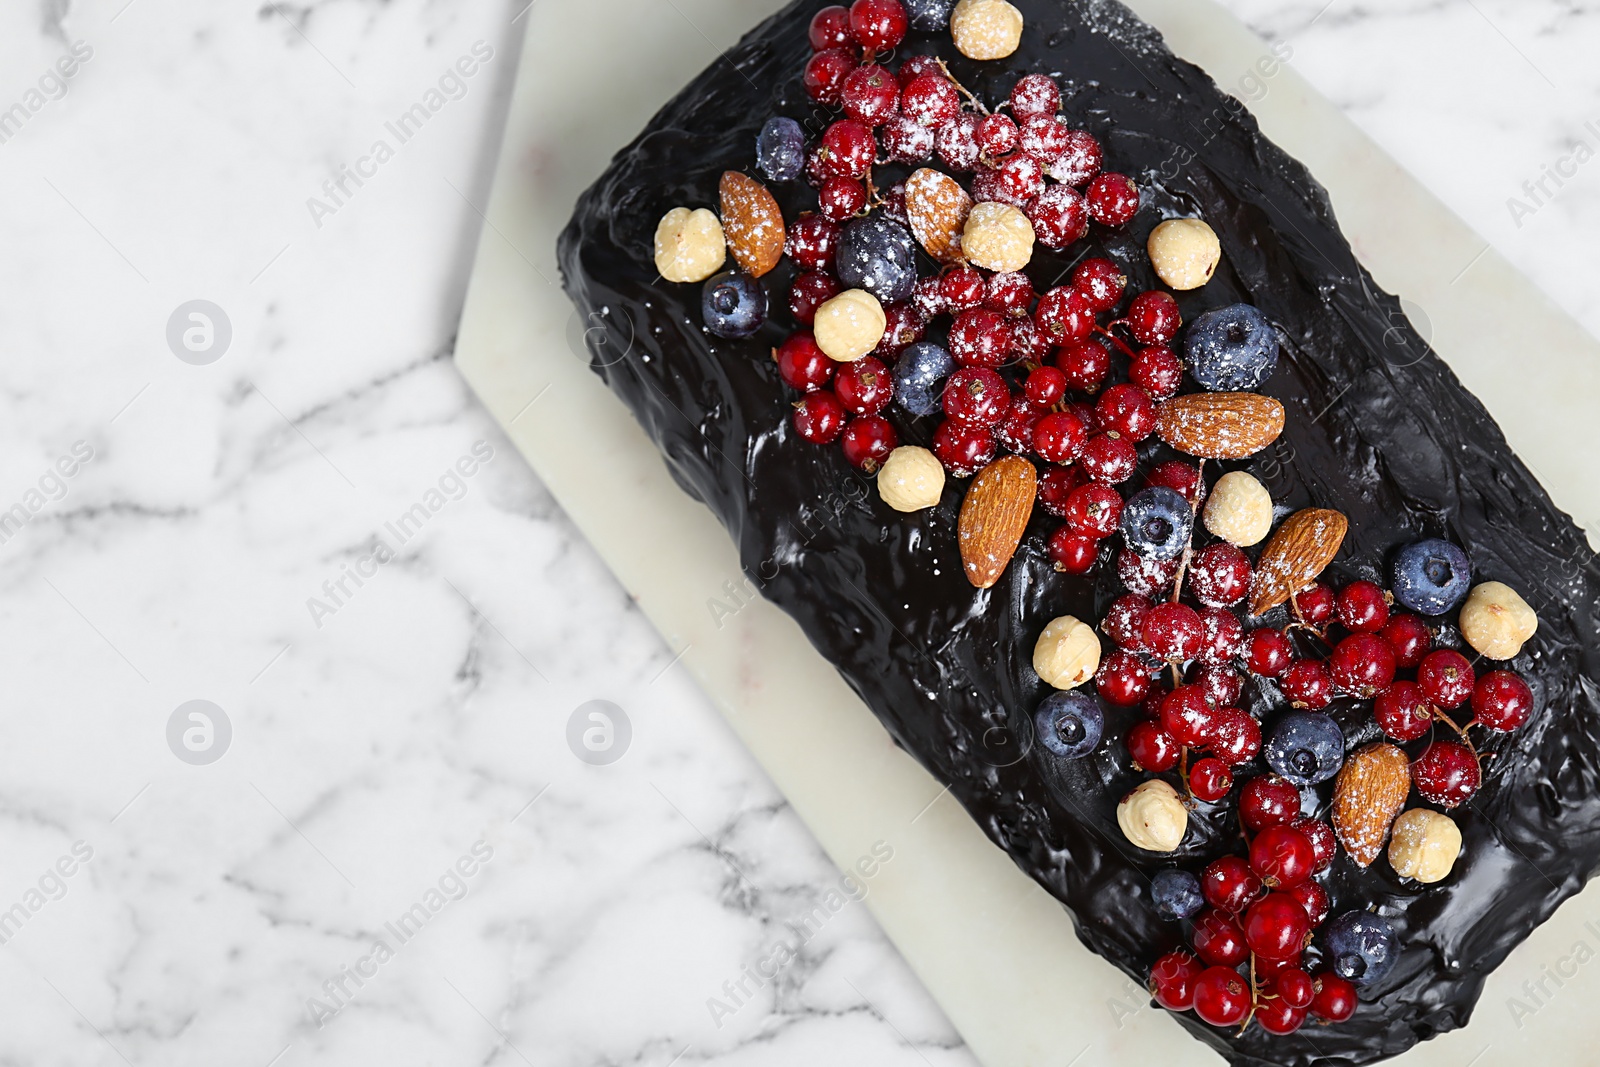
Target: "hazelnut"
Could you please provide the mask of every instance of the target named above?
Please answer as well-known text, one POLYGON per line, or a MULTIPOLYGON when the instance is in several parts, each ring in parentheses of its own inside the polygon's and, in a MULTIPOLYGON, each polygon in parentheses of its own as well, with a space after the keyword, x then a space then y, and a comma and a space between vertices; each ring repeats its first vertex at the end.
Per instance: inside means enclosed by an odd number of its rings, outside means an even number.
POLYGON ((853 362, 865 356, 877 347, 887 329, 887 318, 880 301, 870 293, 857 288, 839 294, 817 307, 813 327, 815 340, 824 353, 837 362, 853 362))
POLYGON ((1403 877, 1430 884, 1443 880, 1450 872, 1462 848, 1462 835, 1458 827, 1449 817, 1432 810, 1417 808, 1405 812, 1394 821, 1388 853, 1389 860, 1396 873, 1403 877))
POLYGON ((1020 44, 1025 19, 1019 9, 1004 0, 960 0, 950 15, 952 36, 957 48, 964 56, 976 60, 992 60, 1004 58, 1014 53, 1020 44))
POLYGON ((909 445, 895 448, 884 463, 877 476, 879 495, 891 507, 900 512, 912 512, 935 506, 940 502, 945 482, 945 472, 942 465, 932 452, 924 448, 909 445))
POLYGON ((1097 670, 1101 659, 1101 646, 1099 638, 1092 627, 1071 616, 1063 616, 1050 621, 1037 641, 1033 654, 1033 667, 1042 680, 1058 689, 1068 690, 1078 687, 1092 678, 1097 670))
POLYGON ((1150 778, 1124 797, 1117 806, 1117 821, 1127 840, 1138 848, 1153 852, 1170 853, 1179 847, 1186 833, 1188 818, 1187 809, 1174 788, 1164 780, 1150 778))
POLYGON ((1180 291, 1197 289, 1209 282, 1221 260, 1222 251, 1218 237, 1211 227, 1201 219, 1187 218, 1167 220, 1161 223, 1152 231, 1147 244, 1149 257, 1158 276, 1170 287, 1180 291))
POLYGON ((1035 238, 1033 226, 1027 215, 1014 206, 993 202, 984 202, 974 206, 967 218, 962 237, 962 253, 971 264, 998 272, 1020 271, 1031 259, 1035 238))
POLYGON ((704 281, 722 269, 726 258, 726 243, 721 223, 714 213, 704 208, 692 210, 684 207, 677 207, 668 212, 658 224, 654 240, 655 266, 665 280, 680 283, 694 283, 704 281))
POLYGON ((1255 477, 1241 470, 1223 475, 1214 486, 1203 513, 1203 522, 1207 530, 1221 539, 1239 547, 1253 546, 1266 538, 1272 529, 1273 507, 1270 493, 1255 477))
POLYGON ((1472 588, 1460 612, 1459 626, 1464 638, 1473 649, 1488 658, 1496 660, 1509 660, 1519 654, 1524 643, 1536 633, 1539 624, 1536 613, 1516 591, 1502 583, 1490 581, 1472 588))

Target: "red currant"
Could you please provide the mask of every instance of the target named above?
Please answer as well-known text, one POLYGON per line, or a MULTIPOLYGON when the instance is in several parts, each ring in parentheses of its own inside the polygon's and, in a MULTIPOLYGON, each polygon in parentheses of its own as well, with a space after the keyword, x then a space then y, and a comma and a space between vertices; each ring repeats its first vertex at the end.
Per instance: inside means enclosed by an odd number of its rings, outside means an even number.
POLYGON ((899 74, 904 85, 901 95, 901 112, 907 118, 925 128, 935 131, 960 115, 960 97, 954 85, 937 69, 917 74, 908 80, 904 66, 899 74))
POLYGON ((1250 950, 1244 932, 1234 918, 1218 910, 1207 909, 1200 912, 1193 921, 1191 940, 1198 956, 1204 961, 1217 967, 1236 967, 1248 958, 1250 950))
POLYGON ((844 407, 834 393, 826 391, 810 392, 804 399, 795 404, 794 425, 802 438, 814 444, 828 444, 835 440, 843 430, 846 414, 844 407))
POLYGON ((969 367, 957 370, 949 376, 943 394, 943 411, 951 419, 978 427, 991 428, 999 424, 1009 410, 1010 394, 1004 379, 995 371, 981 367, 973 368, 969 367))
POLYGON ((1193 1004, 1196 1015, 1208 1024, 1217 1027, 1232 1027, 1242 1022, 1249 1013, 1253 1001, 1245 981, 1230 967, 1234 966, 1213 966, 1202 973, 1195 981, 1193 1004))
POLYGON ((1339 1023, 1347 1021, 1354 1013, 1358 1004, 1356 988, 1353 983, 1331 972, 1323 972, 1313 978, 1314 995, 1309 1008, 1311 1014, 1328 1022, 1339 1023))
POLYGON ((1262 892, 1262 883, 1257 875, 1242 857, 1227 855, 1210 862, 1202 871, 1199 879, 1203 898, 1215 909, 1230 914, 1237 914, 1249 906, 1262 892))
POLYGON ((1336 855, 1336 839, 1333 829, 1328 823, 1309 817, 1302 817, 1294 820, 1291 825, 1305 835, 1312 845, 1315 859, 1314 873, 1320 873, 1328 869, 1336 855))
POLYGON ((1124 741, 1131 759, 1138 768, 1155 773, 1163 773, 1177 767, 1182 747, 1156 722, 1148 719, 1135 723, 1128 731, 1124 741))
POLYGON ((1312 875, 1315 865, 1315 853, 1312 843, 1303 833, 1289 825, 1279 824, 1263 828, 1250 843, 1249 856, 1250 865, 1268 888, 1290 888, 1303 882, 1312 875))
POLYGON ((1125 225, 1133 219, 1141 205, 1138 186, 1126 175, 1108 172, 1102 173, 1091 181, 1086 192, 1091 216, 1105 226, 1118 227, 1125 225))
POLYGON ((995 442, 989 429, 950 419, 942 423, 935 432, 931 449, 951 476, 964 477, 973 474, 991 461, 995 454, 995 442))
POLYGON ((1475 684, 1475 673, 1470 663, 1461 653, 1448 649, 1442 649, 1429 653, 1421 662, 1417 671, 1417 680, 1430 700, 1437 706, 1446 710, 1455 709, 1471 698, 1475 684))
POLYGON ((1033 445, 1037 454, 1048 462, 1058 464, 1067 464, 1078 458, 1085 446, 1086 433, 1081 420, 1069 412, 1052 412, 1039 420, 1035 427, 1033 445))
POLYGON ((1092 393, 1098 391, 1111 369, 1110 355, 1105 346, 1097 340, 1089 339, 1070 342, 1057 352, 1057 366, 1062 372, 1069 387, 1084 392, 1092 393))
POLYGON ((1376 634, 1358 631, 1343 639, 1335 648, 1329 662, 1330 674, 1335 685, 1343 692, 1367 700, 1387 688, 1395 679, 1396 661, 1392 646, 1376 634))
POLYGON ((1201 686, 1205 693, 1207 700, 1213 707, 1224 708, 1230 707, 1237 703, 1242 692, 1242 679, 1238 672, 1227 666, 1203 665, 1196 672, 1191 682, 1201 686))
POLYGON ((807 63, 803 77, 804 88, 812 99, 826 106, 837 106, 840 102, 843 85, 850 72, 857 66, 857 60, 850 50, 840 47, 832 47, 815 53, 807 63))
POLYGON ((804 270, 820 271, 832 264, 840 231, 839 225, 819 214, 807 214, 800 216, 788 230, 785 246, 785 254, 804 270))
POLYGON ((1133 475, 1137 462, 1137 453, 1133 443, 1116 431, 1112 430, 1095 435, 1089 438, 1083 449, 1081 464, 1091 479, 1108 484, 1121 484, 1133 475))
MULTIPOLYGON (((916 164, 929 160, 933 154, 935 143, 935 135, 931 130, 902 115, 891 119, 884 125, 881 136, 884 154, 890 161, 907 164, 916 164)), ((899 209, 899 204, 886 195, 885 215, 906 226, 904 210, 899 209)))
POLYGON ((1042 74, 1028 74, 1019 79, 1009 95, 1010 111, 1020 119, 1028 119, 1036 116, 1053 115, 1061 108, 1060 89, 1051 78, 1042 74))
POLYGON ((1026 208, 1026 212, 1033 224, 1038 241, 1049 249, 1059 251, 1088 235, 1089 210, 1086 198, 1069 184, 1048 185, 1026 208))
POLYGON ((841 103, 848 116, 871 127, 881 126, 895 115, 899 109, 900 87, 897 77, 873 62, 858 67, 847 76, 841 88, 841 103))
POLYGON ((1097 483, 1089 483, 1073 491, 1067 502, 1067 519, 1077 533, 1096 539, 1107 537, 1117 531, 1124 502, 1120 494, 1107 486, 1097 483))
POLYGON ((1044 172, 1038 160, 1019 152, 997 161, 993 167, 980 170, 974 181, 972 193, 975 200, 1005 203, 1023 209, 1040 194, 1044 187, 1044 172))
POLYGON ((1321 926, 1328 916, 1330 908, 1330 899, 1325 889, 1316 881, 1306 880, 1287 890, 1302 906, 1313 928, 1321 926))
POLYGON ((1005 449, 1015 454, 1026 455, 1032 451, 1033 437, 1037 422, 1045 413, 1045 409, 1036 406, 1024 396, 1018 394, 1012 398, 1008 411, 996 431, 998 442, 1005 449))
POLYGON ((822 8, 813 18, 809 26, 809 42, 814 51, 818 51, 845 46, 854 43, 851 35, 849 10, 842 6, 834 5, 822 8))
POLYGON ((843 222, 860 212, 866 206, 867 194, 865 183, 857 178, 829 177, 819 191, 820 212, 831 221, 843 222))
POLYGON ((1286 968, 1274 977, 1273 990, 1288 1007, 1295 1009, 1306 1009, 1312 1001, 1315 991, 1311 977, 1305 971, 1298 968, 1286 968))
POLYGON ((1220 712, 1210 740, 1211 752, 1235 768, 1252 761, 1260 752, 1262 737, 1259 723, 1242 709, 1228 708, 1220 712))
POLYGON ((1199 657, 1202 662, 1212 666, 1222 666, 1233 662, 1244 646, 1245 637, 1242 625, 1235 615, 1221 608, 1207 607, 1200 612, 1202 624, 1202 636, 1199 657))
POLYGON ((1179 744, 1188 747, 1203 746, 1218 721, 1218 715, 1207 702, 1202 689, 1195 685, 1183 685, 1175 689, 1162 700, 1160 708, 1161 723, 1164 730, 1179 744))
POLYGON ((1182 382, 1183 365, 1171 349, 1160 345, 1142 348, 1131 364, 1129 372, 1130 381, 1144 389, 1153 399, 1160 400, 1166 399, 1176 394, 1182 382))
POLYGON ((1073 491, 1087 482, 1087 476, 1076 466, 1069 467, 1052 465, 1047 467, 1039 479, 1037 495, 1039 503, 1054 517, 1065 519, 1067 503, 1073 491))
POLYGON ((868 356, 854 362, 842 364, 836 373, 834 390, 844 407, 855 415, 876 415, 888 406, 893 397, 893 376, 884 363, 873 357, 868 356))
POLYGON ((1426 799, 1447 809, 1454 808, 1470 799, 1476 792, 1481 782, 1481 769, 1476 753, 1461 740, 1447 739, 1434 741, 1411 766, 1412 780, 1419 794, 1426 799))
POLYGON ((982 274, 970 267, 959 267, 946 272, 940 279, 940 292, 953 313, 980 307, 986 294, 986 283, 982 274))
POLYGON ((821 138, 821 164, 825 173, 831 176, 863 178, 869 173, 877 153, 877 145, 869 126, 853 119, 840 119, 829 126, 821 138))
POLYGON ((1046 545, 1055 569, 1060 572, 1075 575, 1085 574, 1092 568, 1097 559, 1098 541, 1074 532, 1071 527, 1064 526, 1054 532, 1046 545))
POLYGON ((922 338, 926 324, 920 312, 910 302, 891 304, 884 308, 886 321, 885 333, 874 353, 891 359, 922 338))
POLYGON ((1207 607, 1220 608, 1231 606, 1243 600, 1249 590, 1251 582, 1251 567, 1248 559, 1240 549, 1226 542, 1218 542, 1202 550, 1193 557, 1190 572, 1191 589, 1198 600, 1207 607))
POLYGON ((987 116, 980 121, 976 133, 978 143, 982 157, 989 160, 996 160, 1015 149, 1019 140, 1019 129, 1015 121, 1009 116, 997 113, 987 116))
POLYGON ((1045 167, 1053 165, 1065 152, 1069 144, 1072 131, 1065 118, 1059 115, 1032 116, 1022 123, 1019 141, 1021 149, 1025 154, 1045 167))
POLYGON ((1004 362, 1008 352, 1010 332, 1007 321, 1002 314, 987 308, 979 307, 959 313, 949 332, 948 339, 949 351, 956 362, 968 367, 998 367, 1004 362))
POLYGON ((1035 297, 1035 293, 1031 280, 1021 271, 997 273, 988 279, 983 306, 1015 317, 1026 315, 1035 297))
POLYGON ((1156 423, 1155 406, 1146 393, 1136 385, 1118 384, 1106 389, 1096 401, 1096 411, 1101 426, 1109 430, 1115 430, 1134 443, 1145 440, 1154 432, 1156 423))
POLYGON ((853 38, 869 51, 888 51, 897 47, 904 39, 909 28, 909 19, 901 0, 855 0, 849 10, 851 31, 853 38))
POLYGON ((1114 600, 1101 624, 1102 630, 1120 647, 1137 651, 1143 651, 1142 625, 1152 606, 1149 598, 1135 594, 1125 594, 1114 600))
POLYGON ((1111 650, 1101 662, 1095 677, 1096 689, 1100 696, 1110 704, 1120 707, 1131 707, 1139 704, 1150 692, 1152 679, 1150 670, 1138 654, 1122 648, 1111 650))
POLYGON ((1118 577, 1128 591, 1144 596, 1153 597, 1161 595, 1172 586, 1180 563, 1179 559, 1166 560, 1146 559, 1128 549, 1122 549, 1117 558, 1118 577))
POLYGON ((1193 464, 1178 460, 1168 460, 1157 464, 1150 472, 1147 478, 1147 485, 1166 487, 1180 493, 1192 505, 1198 505, 1204 498, 1205 490, 1198 467, 1193 464))
POLYGON ((1066 390, 1066 376, 1057 367, 1041 366, 1030 372, 1025 384, 1025 393, 1031 401, 1043 407, 1051 407, 1062 400, 1066 390))
POLYGON ((1182 321, 1176 300, 1165 291, 1153 290, 1137 295, 1130 304, 1127 315, 1129 329, 1141 344, 1149 346, 1166 346, 1175 338, 1182 321))
POLYGON ((1088 297, 1075 287, 1055 287, 1041 297, 1034 315, 1036 325, 1055 345, 1063 345, 1088 338, 1095 325, 1095 310, 1088 297))
POLYGON ((1281 683, 1283 691, 1296 705, 1314 710, 1325 708, 1333 699, 1333 680, 1327 664, 1320 660, 1302 660, 1295 663, 1284 675, 1281 683))
POLYGON ((1477 681, 1471 701, 1472 710, 1476 720, 1492 730, 1506 732, 1517 729, 1528 721, 1534 709, 1534 697, 1530 686, 1516 673, 1506 670, 1496 670, 1485 675, 1477 681))
POLYGON ((1069 133, 1064 151, 1051 167, 1051 176, 1066 187, 1082 187, 1099 173, 1103 164, 1103 151, 1099 141, 1086 131, 1074 130, 1069 133))
POLYGON ((1381 633, 1394 649, 1398 666, 1402 668, 1413 668, 1419 665, 1424 656, 1430 651, 1432 643, 1432 631, 1419 616, 1401 613, 1391 616, 1381 633))
POLYGON ((1241 793, 1239 811, 1241 820, 1249 830, 1259 831, 1269 826, 1290 823, 1300 815, 1301 797, 1292 784, 1278 775, 1265 775, 1248 780, 1241 793))
POLYGON ((1294 606, 1301 620, 1315 626, 1323 625, 1333 618, 1337 605, 1337 597, 1330 587, 1321 583, 1316 583, 1297 593, 1294 598, 1294 606))
POLYGON ((1428 732, 1434 720, 1432 705, 1420 685, 1409 681, 1399 681, 1377 696, 1374 702, 1374 719, 1386 735, 1395 740, 1405 742, 1416 740, 1428 732))
POLYGON ((791 335, 776 351, 775 356, 780 376, 787 386, 806 392, 813 392, 825 386, 831 378, 836 364, 822 352, 811 333, 802 331, 791 335))
POLYGON ((1268 894, 1249 908, 1245 915, 1243 926, 1248 947, 1258 955, 1273 959, 1282 959, 1298 953, 1304 949, 1311 930, 1309 919, 1300 903, 1288 893, 1275 891, 1268 894))
POLYGON ((1204 802, 1213 803, 1220 800, 1227 795, 1232 786, 1233 776, 1226 763, 1216 758, 1205 758, 1194 763, 1190 770, 1190 790, 1196 798, 1204 802))
POLYGON ((1263 999, 1255 1006, 1254 1019, 1266 1033, 1278 1036, 1285 1036, 1295 1033, 1304 1024, 1307 1014, 1304 1008, 1295 1008, 1280 996, 1276 999, 1263 999))
POLYGON ((1338 595, 1337 615, 1342 625, 1355 633, 1376 633, 1382 630, 1389 620, 1389 606, 1383 590, 1375 583, 1363 580, 1350 583, 1338 595))
POLYGON ((1250 632, 1246 640, 1246 659, 1249 670, 1260 678, 1280 678, 1293 664, 1293 647, 1287 636, 1279 629, 1258 629, 1250 632))
POLYGON ((1148 986, 1152 996, 1162 1007, 1174 1011, 1185 1011, 1193 1006, 1195 986, 1198 978, 1205 968, 1195 956, 1186 951, 1178 950, 1160 957, 1153 966, 1149 975, 1148 986))
POLYGON ((868 474, 875 473, 898 445, 898 436, 892 425, 879 415, 866 415, 852 420, 844 429, 841 440, 842 449, 846 459, 854 467, 868 474))
POLYGON ((1198 656, 1202 635, 1202 625, 1200 617, 1194 609, 1180 603, 1163 603, 1153 607, 1145 617, 1142 634, 1146 648, 1158 658, 1171 662, 1185 662, 1198 656))
POLYGON ((980 151, 976 137, 979 120, 978 116, 968 112, 963 112, 939 126, 936 133, 936 148, 939 158, 951 170, 957 172, 969 172, 979 163, 980 151))
POLYGON ((804 271, 797 275, 792 285, 789 300, 789 308, 796 321, 809 327, 814 321, 816 309, 843 290, 840 284, 829 274, 819 271, 804 271))

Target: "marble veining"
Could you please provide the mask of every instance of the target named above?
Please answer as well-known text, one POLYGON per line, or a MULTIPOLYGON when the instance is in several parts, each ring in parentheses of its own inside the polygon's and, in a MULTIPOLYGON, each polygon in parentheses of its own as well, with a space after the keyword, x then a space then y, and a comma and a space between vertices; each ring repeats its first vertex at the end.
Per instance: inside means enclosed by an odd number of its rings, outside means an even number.
MULTIPOLYGON (((524 29, 555 77, 612 78, 613 72, 563 68, 561 46, 537 33, 548 6, 577 0, 195 5, 168 0, 45 0, 0 11, 0 108, 24 108, 0 133, 3 446, 0 450, 0 627, 7 681, 0 745, 0 985, 8 1007, 0 1061, 34 1064, 593 1063, 974 1062, 860 903, 872 878, 831 864, 638 611, 465 389, 447 361, 524 29), (196 299, 221 308, 231 336, 219 355, 220 318, 173 313, 196 299), (222 714, 173 719, 192 700, 210 701, 222 714)), ((1587 57, 1600 7, 1576 2, 1225 0, 1256 31, 1293 49, 1290 62, 1590 330, 1600 334, 1600 299, 1587 237, 1600 221, 1600 184, 1577 145, 1600 147, 1600 77, 1587 57)), ((697 20, 693 0, 670 0, 685 17, 674 46, 710 60, 746 27, 697 20)))

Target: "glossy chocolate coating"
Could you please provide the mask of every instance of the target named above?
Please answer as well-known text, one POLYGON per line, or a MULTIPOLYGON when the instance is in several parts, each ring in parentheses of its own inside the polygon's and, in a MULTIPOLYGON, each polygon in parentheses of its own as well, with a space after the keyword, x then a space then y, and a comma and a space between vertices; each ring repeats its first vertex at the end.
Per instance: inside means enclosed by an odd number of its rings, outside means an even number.
MULTIPOLYGON (((1488 740, 1484 788, 1457 817, 1466 843, 1453 874, 1432 888, 1401 883, 1383 858, 1362 871, 1342 852, 1324 881, 1336 913, 1374 905, 1394 924, 1405 951, 1347 1024, 1306 1027, 1290 1037, 1208 1028, 1188 1012, 1174 1017, 1237 1065, 1367 1064, 1467 1021, 1486 974, 1595 871, 1600 850, 1600 671, 1596 657, 1600 578, 1582 533, 1547 497, 1489 417, 1356 262, 1317 181, 1260 135, 1251 116, 1116 2, 1015 0, 1028 21, 1021 49, 1007 60, 978 64, 959 57, 946 36, 913 34, 901 53, 939 51, 959 80, 994 107, 1023 72, 1049 72, 1063 85, 1066 117, 1103 139, 1109 168, 1133 175, 1144 191, 1140 216, 1122 232, 1095 227, 1087 242, 1125 267, 1135 290, 1156 287, 1143 241, 1163 217, 1202 216, 1220 233, 1225 262, 1207 287, 1177 296, 1186 318, 1239 301, 1257 304, 1284 333, 1279 369, 1260 389, 1285 403, 1289 425, 1278 443, 1246 463, 1207 464, 1207 481, 1236 468, 1260 477, 1281 509, 1335 507, 1351 519, 1350 536, 1326 580, 1384 579, 1387 555, 1408 541, 1439 535, 1467 547, 1480 576, 1517 587, 1540 614, 1540 632, 1512 665, 1533 683, 1541 709, 1522 731, 1488 740)), ((1046 693, 1029 664, 1035 638, 1058 615, 1098 620, 1120 588, 1107 557, 1088 579, 1055 574, 1043 546, 1057 522, 1038 510, 1017 557, 994 589, 975 591, 962 574, 955 527, 965 481, 952 479, 939 508, 905 517, 889 509, 837 450, 799 441, 789 420, 795 395, 781 383, 769 353, 795 326, 785 307, 792 263, 766 276, 774 316, 754 339, 722 342, 701 330, 698 287, 660 282, 652 261, 655 222, 674 205, 717 207, 718 176, 727 168, 753 173, 756 134, 771 115, 799 118, 813 142, 833 116, 805 98, 806 24, 824 0, 802 0, 761 25, 668 104, 582 198, 558 249, 566 286, 589 330, 594 367, 658 443, 676 481, 715 513, 738 543, 744 568, 768 598, 792 615, 902 746, 946 784, 990 837, 1069 909, 1084 942, 1141 983, 1152 961, 1184 937, 1149 904, 1149 876, 1174 862, 1193 868, 1239 844, 1234 801, 1200 810, 1178 855, 1139 854, 1116 829, 1114 803, 1140 780, 1119 740, 1135 715, 1114 711, 1094 757, 1056 764, 1031 740, 1030 714, 1046 693)), ((1334 706, 1352 750, 1379 737, 1367 704, 1334 706)), ((1058 257, 1040 248, 1027 272, 1042 292, 1086 251, 1083 243, 1058 257)), ((801 181, 773 187, 788 220, 816 207, 815 192, 801 181)), ((1270 728, 1284 705, 1273 689, 1247 684, 1247 700, 1270 728)), ((903 442, 926 443, 937 421, 893 410, 903 442)), ((880 187, 904 176, 907 168, 878 168, 880 187)), ((1147 442, 1142 462, 1173 455, 1147 442)), ((1284 623, 1283 608, 1251 625, 1284 623)), ((1326 811, 1332 783, 1317 788, 1326 811)))

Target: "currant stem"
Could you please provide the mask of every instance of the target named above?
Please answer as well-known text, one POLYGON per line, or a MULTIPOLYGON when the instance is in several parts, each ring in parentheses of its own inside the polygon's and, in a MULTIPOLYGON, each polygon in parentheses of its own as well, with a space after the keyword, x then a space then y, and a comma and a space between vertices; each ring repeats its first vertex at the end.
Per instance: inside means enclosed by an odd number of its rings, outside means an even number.
POLYGON ((1205 460, 1201 459, 1197 467, 1197 479, 1193 498, 1190 502, 1191 510, 1191 527, 1188 541, 1184 549, 1175 580, 1171 601, 1175 603, 1179 602, 1187 572, 1193 555, 1194 521, 1198 516, 1198 510, 1204 484, 1204 468, 1205 460))
POLYGON ((941 71, 962 95, 981 113, 986 116, 992 112, 970 91, 953 76, 942 59, 936 59, 937 64, 941 71))
POLYGON ((1125 320, 1116 320, 1105 327, 1095 326, 1094 333, 1104 337, 1109 340, 1131 359, 1137 359, 1137 354, 1123 341, 1109 331, 1109 326, 1114 326, 1125 320))

